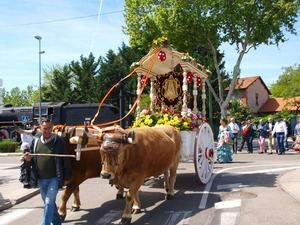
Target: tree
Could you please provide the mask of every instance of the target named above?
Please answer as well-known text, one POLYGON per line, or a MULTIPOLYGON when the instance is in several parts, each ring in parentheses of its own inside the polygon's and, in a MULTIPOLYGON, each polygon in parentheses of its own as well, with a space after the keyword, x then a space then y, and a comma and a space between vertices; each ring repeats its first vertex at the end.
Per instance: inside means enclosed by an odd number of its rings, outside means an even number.
POLYGON ((218 103, 222 116, 226 116, 228 107, 238 78, 240 74, 240 65, 245 54, 252 48, 256 48, 262 44, 270 45, 274 44, 278 44, 285 41, 285 31, 295 34, 296 32, 294 27, 299 9, 300 1, 298 0, 287 1, 277 0, 270 1, 258 0, 254 1, 234 0, 227 1, 219 0, 166 0, 162 1, 152 0, 125 0, 125 20, 126 24, 125 31, 130 37, 130 44, 134 47, 141 49, 149 48, 153 39, 161 36, 165 36, 170 38, 173 45, 180 51, 188 51, 193 56, 193 49, 199 45, 210 51, 217 75, 218 85, 218 93, 214 90, 209 80, 206 80, 207 85, 218 103), (221 43, 229 43, 236 46, 238 56, 231 77, 228 94, 224 96, 223 80, 219 66, 217 55, 221 43))
MULTIPOLYGON (((100 57, 100 72, 97 78, 97 82, 99 86, 99 91, 101 99, 107 91, 114 85, 118 82, 130 72, 130 67, 132 63, 139 59, 140 55, 137 51, 122 43, 121 47, 118 50, 117 54, 112 51, 114 50, 109 50, 105 57, 100 57)), ((124 91, 128 93, 135 93, 136 89, 136 77, 134 76, 125 81, 123 85, 124 91)), ((111 94, 107 100, 110 104, 119 105, 119 89, 115 89, 111 94)))
POLYGON ((43 94, 44 92, 43 99, 45 101, 52 101, 57 102, 61 101, 66 102, 71 102, 73 98, 72 91, 73 91, 72 84, 73 84, 71 71, 69 65, 65 64, 62 68, 61 66, 56 66, 54 67, 50 70, 45 72, 45 76, 44 76, 46 81, 44 85, 43 86, 43 94))
POLYGON ((273 96, 276 97, 284 97, 286 98, 291 97, 300 96, 300 64, 296 65, 285 68, 283 73, 275 83, 271 85, 270 90, 273 96))
POLYGON ((99 96, 100 98, 99 91, 99 87, 97 86, 96 77, 99 73, 100 67, 100 58, 96 59, 95 58, 91 52, 88 57, 84 57, 83 55, 80 56, 80 60, 78 61, 72 61, 70 64, 70 69, 72 73, 72 79, 74 79, 74 87, 73 96, 72 96, 75 102, 84 102, 91 103, 98 102, 99 96))
POLYGON ((229 112, 229 114, 230 116, 235 118, 238 123, 242 123, 242 122, 252 118, 252 114, 250 108, 240 103, 237 99, 233 98, 230 103, 229 112))
POLYGON ((3 103, 6 104, 10 104, 14 106, 30 106, 38 102, 39 91, 34 89, 32 86, 29 86, 25 89, 27 90, 20 90, 20 88, 19 87, 15 87, 10 90, 10 92, 5 92, 3 96, 3 103))

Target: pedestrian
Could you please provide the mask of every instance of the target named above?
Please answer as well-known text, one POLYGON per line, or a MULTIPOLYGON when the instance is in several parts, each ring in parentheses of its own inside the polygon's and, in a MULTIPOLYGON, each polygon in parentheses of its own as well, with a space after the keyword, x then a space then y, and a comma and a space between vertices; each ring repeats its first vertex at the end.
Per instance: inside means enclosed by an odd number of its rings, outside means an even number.
POLYGON ((249 153, 253 153, 253 145, 254 131, 254 127, 251 121, 252 120, 247 120, 248 127, 249 131, 248 138, 247 146, 248 150, 249 153))
POLYGON ((241 145, 238 151, 240 151, 241 152, 243 148, 245 143, 248 143, 249 130, 250 132, 248 125, 246 121, 243 123, 242 130, 242 134, 241 132, 242 140, 241 145))
POLYGON ((272 151, 274 147, 274 141, 275 143, 274 136, 272 134, 273 127, 274 127, 272 118, 270 117, 268 118, 267 129, 268 137, 267 141, 268 145, 268 150, 269 150, 268 154, 273 154, 272 151))
POLYGON ((287 121, 286 119, 283 119, 286 124, 287 129, 287 133, 284 140, 285 151, 288 151, 289 149, 288 142, 288 138, 290 134, 290 129, 291 129, 290 125, 287 121))
MULTIPOLYGON (((20 176, 19 180, 23 185, 24 188, 31 188, 31 181, 32 183, 31 172, 32 171, 31 168, 32 164, 31 161, 27 161, 22 157, 21 159, 22 163, 20 166, 20 176)), ((28 152, 30 152, 30 144, 26 143, 22 143, 21 148, 21 149, 24 154, 28 152)))
POLYGON ((287 127, 285 121, 281 118, 279 118, 275 124, 272 132, 273 136, 276 132, 277 145, 278 147, 278 154, 280 155, 285 154, 285 150, 284 143, 285 137, 287 137, 287 127))
POLYGON ((296 151, 300 151, 300 118, 298 118, 297 124, 294 129, 294 138, 293 149, 296 151))
POLYGON ((267 128, 267 124, 263 123, 263 121, 261 118, 259 121, 258 130, 259 138, 258 136, 259 150, 259 154, 261 154, 265 152, 266 152, 266 150, 265 141, 268 136, 267 128))
MULTIPOLYGON (((50 225, 51 223, 54 225, 61 225, 61 220, 57 211, 56 201, 56 197, 59 189, 71 178, 71 166, 69 158, 64 157, 40 156, 35 155, 31 156, 29 153, 25 153, 23 157, 27 161, 31 161, 34 174, 38 181, 40 189, 41 196, 44 203, 44 212, 42 221, 42 225, 50 225)), ((41 122, 41 135, 37 135, 35 136, 31 150, 31 153, 44 154, 65 154, 65 144, 62 138, 57 135, 52 133, 53 125, 49 119, 46 119, 41 122)))
POLYGON ((237 123, 235 122, 235 118, 231 118, 230 121, 231 121, 228 125, 230 128, 232 133, 232 137, 233 145, 232 144, 233 153, 237 154, 238 144, 238 139, 239 127, 237 123))
POLYGON ((231 136, 232 136, 230 128, 228 125, 228 121, 225 119, 221 119, 220 122, 218 138, 217 155, 217 161, 220 163, 227 163, 232 161, 232 154, 231 149, 232 141, 231 136))

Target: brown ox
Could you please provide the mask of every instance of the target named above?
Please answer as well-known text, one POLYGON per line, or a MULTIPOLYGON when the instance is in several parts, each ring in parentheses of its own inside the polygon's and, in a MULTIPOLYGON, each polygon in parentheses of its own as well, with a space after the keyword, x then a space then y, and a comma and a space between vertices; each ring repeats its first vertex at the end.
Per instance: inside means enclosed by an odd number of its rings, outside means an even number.
MULTIPOLYGON (((99 159, 101 162, 101 158, 98 150, 93 151, 88 151, 81 154, 79 160, 71 159, 72 172, 72 176, 71 180, 67 183, 64 191, 61 198, 61 203, 58 210, 60 217, 64 220, 66 216, 66 205, 68 200, 73 192, 74 197, 74 201, 72 205, 72 211, 76 211, 79 210, 81 204, 80 200, 79 191, 79 185, 87 179, 100 176, 101 166, 99 163, 99 159)), ((63 127, 62 130, 56 130, 56 127, 54 127, 54 131, 58 133, 58 134, 62 136, 66 144, 66 153, 72 155, 76 155, 75 148, 76 150, 77 145, 69 143, 69 140, 71 137, 79 135, 85 139, 84 128, 68 127, 63 127)), ((84 139, 82 144, 84 145, 86 141, 84 139)))
POLYGON ((126 202, 122 217, 121 224, 130 224, 131 220, 131 213, 132 209, 140 211, 141 205, 138 196, 138 191, 145 179, 154 176, 165 175, 165 186, 167 193, 167 199, 174 197, 174 185, 176 177, 176 171, 178 166, 180 155, 180 147, 181 141, 179 133, 176 129, 171 126, 157 126, 159 127, 135 128, 126 130, 127 132, 133 131, 135 135, 133 144, 126 143, 126 139, 123 133, 105 134, 103 138, 103 142, 101 146, 102 169, 101 174, 104 178, 110 178, 110 183, 121 187, 130 189, 125 198, 126 202))
MULTIPOLYGON (((90 178, 99 177, 100 175, 102 165, 101 164, 101 158, 99 150, 93 150, 89 151, 84 151, 80 155, 80 159, 76 160, 72 158, 72 176, 71 180, 67 183, 66 187, 62 195, 61 202, 58 211, 60 216, 64 220, 66 216, 66 206, 67 202, 73 192, 74 197, 74 201, 72 205, 72 211, 76 211, 79 210, 81 204, 80 200, 79 191, 79 185, 86 180, 90 178)), ((62 130, 54 128, 55 132, 56 132, 64 138, 66 145, 66 150, 68 154, 76 155, 75 150, 79 142, 82 146, 83 150, 86 147, 97 146, 100 150, 99 144, 102 141, 95 138, 91 139, 91 138, 88 139, 86 132, 90 135, 95 133, 99 133, 99 131, 94 129, 89 129, 87 132, 85 128, 67 127, 63 127, 62 130), (70 143, 70 139, 74 137, 78 139, 74 143, 70 143)), ((123 190, 120 188, 117 194, 117 198, 123 198, 123 190)))

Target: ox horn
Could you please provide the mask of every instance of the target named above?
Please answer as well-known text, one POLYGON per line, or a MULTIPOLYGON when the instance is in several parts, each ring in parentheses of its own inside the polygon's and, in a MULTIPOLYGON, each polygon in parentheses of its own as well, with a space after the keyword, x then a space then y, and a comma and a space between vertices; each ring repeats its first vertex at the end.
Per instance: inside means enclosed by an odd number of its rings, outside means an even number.
POLYGON ((128 134, 127 140, 128 138, 128 143, 132 144, 134 142, 135 138, 135 132, 134 131, 130 131, 128 134))

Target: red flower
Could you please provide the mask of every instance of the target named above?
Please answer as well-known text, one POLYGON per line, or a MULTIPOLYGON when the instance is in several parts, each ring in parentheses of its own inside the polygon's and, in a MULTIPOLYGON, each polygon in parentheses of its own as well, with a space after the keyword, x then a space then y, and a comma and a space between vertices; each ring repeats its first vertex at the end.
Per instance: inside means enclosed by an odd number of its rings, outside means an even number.
POLYGON ((197 77, 197 79, 196 83, 198 87, 201 85, 202 81, 201 77, 197 77))
POLYGON ((190 71, 188 71, 187 74, 187 83, 192 83, 193 81, 193 73, 190 71))
POLYGON ((166 59, 166 53, 164 51, 160 51, 158 54, 158 59, 161 61, 165 61, 166 59))

